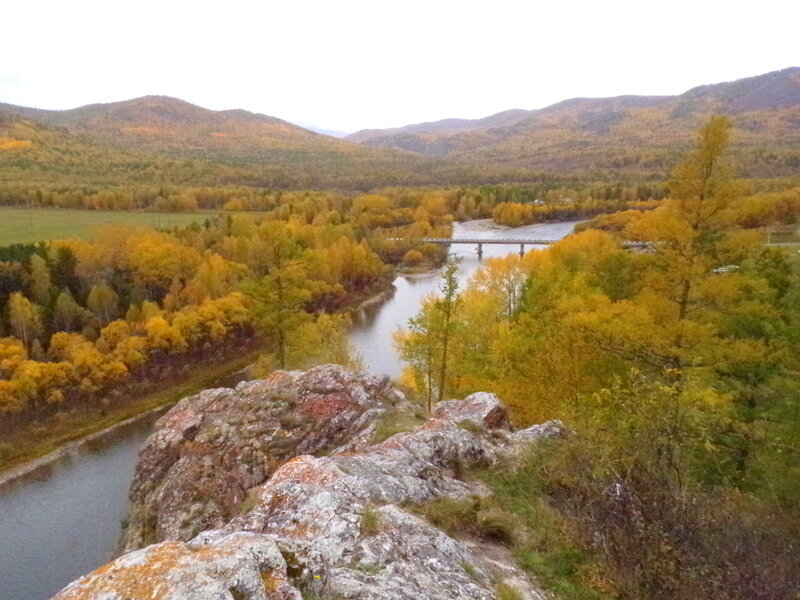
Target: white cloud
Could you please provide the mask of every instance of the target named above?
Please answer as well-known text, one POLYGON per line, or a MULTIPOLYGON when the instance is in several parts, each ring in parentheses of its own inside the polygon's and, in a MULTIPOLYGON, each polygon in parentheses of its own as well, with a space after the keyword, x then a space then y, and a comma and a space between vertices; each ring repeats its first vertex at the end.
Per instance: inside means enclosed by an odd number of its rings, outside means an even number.
POLYGON ((390 126, 454 116, 479 117, 510 108, 537 108, 572 96, 602 96, 626 93, 673 94, 699 84, 727 80, 800 64, 800 53, 795 31, 800 5, 792 0, 765 0, 757 4, 710 1, 639 2, 469 1, 411 0, 403 2, 310 0, 246 2, 239 0, 213 3, 155 0, 126 3, 91 0, 25 1, 4 7, 0 55, 0 101, 47 108, 66 108, 88 103, 125 99, 146 94, 168 94, 214 109, 238 107, 340 130, 390 126))

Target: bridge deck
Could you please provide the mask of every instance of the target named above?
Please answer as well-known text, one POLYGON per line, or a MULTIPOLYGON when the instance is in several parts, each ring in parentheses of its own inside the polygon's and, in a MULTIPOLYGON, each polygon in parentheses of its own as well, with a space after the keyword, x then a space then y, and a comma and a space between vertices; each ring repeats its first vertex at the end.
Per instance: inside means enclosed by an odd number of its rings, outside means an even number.
POLYGON ((537 245, 547 245, 556 243, 559 240, 545 239, 509 238, 491 238, 487 239, 479 238, 424 238, 419 241, 426 243, 441 244, 514 244, 537 245))
MULTIPOLYGON (((556 243, 561 240, 543 239, 517 238, 492 238, 488 239, 478 238, 424 238, 419 241, 426 243, 439 244, 473 244, 477 245, 492 244, 517 244, 523 246, 534 245, 551 245, 556 243)), ((627 241, 622 243, 627 248, 645 247, 649 245, 647 242, 633 242, 627 241)))

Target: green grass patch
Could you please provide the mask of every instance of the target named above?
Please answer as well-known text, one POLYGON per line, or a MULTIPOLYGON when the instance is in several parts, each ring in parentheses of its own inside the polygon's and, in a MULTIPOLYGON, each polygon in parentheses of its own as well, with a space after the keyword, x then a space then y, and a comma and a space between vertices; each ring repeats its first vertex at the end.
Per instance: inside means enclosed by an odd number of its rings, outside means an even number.
MULTIPOLYGON (((537 578, 545 588, 553 592, 557 598, 567 600, 603 600, 615 597, 611 590, 610 579, 605 575, 606 567, 583 550, 578 534, 571 525, 568 519, 550 504, 542 488, 543 482, 539 459, 532 455, 518 469, 514 470, 501 467, 481 470, 475 475, 487 484, 493 493, 493 510, 510 516, 503 521, 517 525, 511 550, 519 566, 537 578)), ((536 452, 547 452, 546 445, 560 443, 555 440, 541 442, 536 452)))
POLYGON ((380 529, 380 519, 375 508, 371 506, 366 506, 361 516, 360 529, 361 534, 365 536, 371 536, 376 534, 380 529))
POLYGON ((193 213, 175 213, 124 211, 94 211, 90 210, 0 207, 0 246, 18 243, 30 243, 75 237, 88 239, 101 227, 111 225, 124 225, 166 228, 200 222, 218 215, 220 211, 201 211, 193 213))
POLYGON ((523 596, 514 588, 504 583, 500 583, 496 588, 496 596, 497 600, 524 600, 523 596))
POLYGON ((522 524, 517 516, 499 506, 495 498, 474 495, 457 499, 442 497, 420 505, 411 507, 411 509, 423 516, 434 525, 453 537, 474 536, 511 546, 518 542, 518 537, 522 530, 522 524))

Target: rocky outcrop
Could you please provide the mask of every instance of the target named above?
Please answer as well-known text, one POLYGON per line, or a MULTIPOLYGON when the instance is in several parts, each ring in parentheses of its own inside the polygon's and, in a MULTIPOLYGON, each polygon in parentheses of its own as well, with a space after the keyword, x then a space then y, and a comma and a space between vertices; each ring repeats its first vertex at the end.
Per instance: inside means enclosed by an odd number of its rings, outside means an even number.
POLYGON ((296 455, 329 452, 343 445, 354 447, 369 440, 375 419, 389 407, 403 401, 403 396, 391 386, 388 377, 355 374, 339 366, 328 365, 305 372, 277 372, 266 380, 245 382, 233 389, 210 389, 182 400, 159 420, 141 452, 130 494, 131 516, 120 545, 121 552, 131 551, 151 543, 169 540, 187 541, 202 531, 222 526, 236 514, 249 489, 265 481, 279 465, 296 455))
MULTIPOLYGON (((248 491, 246 500, 228 521, 187 541, 166 541, 128 554, 65 588, 56 599, 117 600, 129 598, 265 600, 313 598, 361 600, 495 598, 500 584, 523 599, 543 598, 543 592, 515 566, 507 553, 489 551, 482 541, 452 538, 406 508, 443 497, 456 498, 488 493, 480 484, 457 477, 466 467, 490 464, 514 455, 520 445, 561 433, 558 423, 512 433, 505 408, 494 395, 484 393, 440 404, 431 418, 415 431, 397 434, 382 442, 369 445, 363 432, 369 429, 367 413, 401 400, 385 381, 354 375, 336 367, 324 367, 305 374, 278 374, 271 383, 253 382, 232 392, 215 390, 181 403, 164 417, 154 438, 176 439, 180 431, 194 430, 193 440, 203 431, 203 423, 216 405, 231 415, 234 395, 260 406, 253 398, 259 389, 271 396, 278 380, 299 391, 310 381, 360 382, 365 395, 352 403, 341 404, 343 412, 352 410, 361 414, 341 420, 349 425, 331 431, 353 431, 361 442, 347 447, 338 433, 319 437, 313 446, 333 450, 326 455, 299 454, 276 467, 263 468, 272 475, 248 491), (225 396, 231 399, 220 406, 214 403, 225 396)), ((326 406, 325 396, 347 397, 339 383, 315 387, 316 405, 326 406)), ((140 468, 152 473, 163 473, 144 451, 140 468)), ((172 448, 171 444, 151 439, 146 448, 172 448)), ((157 478, 166 491, 168 477, 157 478)), ((230 479, 243 487, 240 475, 230 479)), ((294 408, 303 403, 301 391, 294 408)), ((324 416, 319 427, 329 422, 324 416)), ((167 471, 176 468, 178 458, 167 471)))

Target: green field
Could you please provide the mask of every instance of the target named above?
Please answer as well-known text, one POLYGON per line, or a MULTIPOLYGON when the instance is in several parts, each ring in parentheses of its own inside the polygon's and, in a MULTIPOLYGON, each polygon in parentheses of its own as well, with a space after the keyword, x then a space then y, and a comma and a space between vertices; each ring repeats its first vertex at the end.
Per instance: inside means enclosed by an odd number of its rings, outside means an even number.
POLYGON ((102 211, 56 209, 37 209, 6 207, 0 207, 0 246, 16 243, 26 243, 74 237, 89 238, 97 229, 110 224, 137 225, 155 227, 167 227, 201 221, 220 213, 213 211, 204 211, 192 213, 182 213, 102 211))

